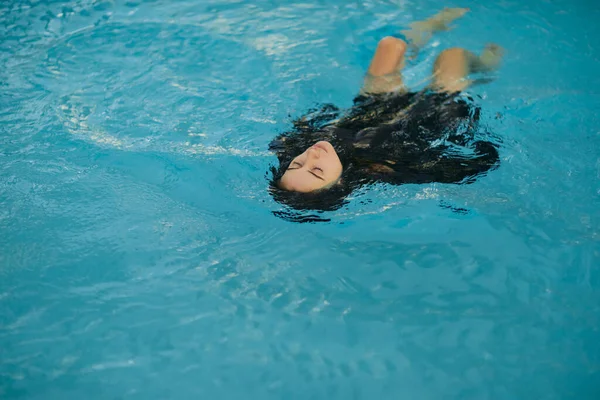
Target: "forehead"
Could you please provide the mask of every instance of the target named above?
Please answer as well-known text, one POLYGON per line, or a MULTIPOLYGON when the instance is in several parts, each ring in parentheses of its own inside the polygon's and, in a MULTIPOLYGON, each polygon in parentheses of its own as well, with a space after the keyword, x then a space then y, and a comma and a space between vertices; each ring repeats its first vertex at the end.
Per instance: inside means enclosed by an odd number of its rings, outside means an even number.
POLYGON ((309 192, 324 187, 326 183, 317 178, 306 170, 299 169, 297 170, 289 170, 285 172, 280 181, 280 187, 285 190, 300 192, 309 192))

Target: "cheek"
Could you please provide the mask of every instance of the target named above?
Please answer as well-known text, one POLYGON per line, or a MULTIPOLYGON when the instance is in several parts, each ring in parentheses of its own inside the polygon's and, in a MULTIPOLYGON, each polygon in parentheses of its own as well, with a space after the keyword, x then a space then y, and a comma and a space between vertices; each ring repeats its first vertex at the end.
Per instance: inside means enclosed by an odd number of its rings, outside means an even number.
POLYGON ((281 178, 278 185, 280 189, 287 190, 293 190, 294 184, 294 180, 290 173, 286 172, 281 178))
POLYGON ((333 179, 338 177, 341 173, 342 171, 342 167, 341 163, 337 157, 332 157, 327 159, 327 161, 325 165, 327 169, 327 174, 329 179, 333 179))
POLYGON ((339 173, 337 174, 341 173, 342 169, 342 165, 341 162, 337 156, 337 155, 332 157, 331 163, 333 166, 335 171, 339 173))

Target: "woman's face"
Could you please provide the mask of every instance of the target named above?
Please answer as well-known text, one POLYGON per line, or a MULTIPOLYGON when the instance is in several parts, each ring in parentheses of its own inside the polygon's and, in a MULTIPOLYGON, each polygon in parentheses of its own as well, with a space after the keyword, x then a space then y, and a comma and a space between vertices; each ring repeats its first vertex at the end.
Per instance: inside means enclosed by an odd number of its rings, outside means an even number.
POLYGON ((280 188, 290 191, 305 193, 310 192, 327 187, 337 182, 342 172, 342 164, 336 152, 331 144, 326 141, 320 141, 309 148, 303 153, 294 158, 282 177, 279 184, 280 188))

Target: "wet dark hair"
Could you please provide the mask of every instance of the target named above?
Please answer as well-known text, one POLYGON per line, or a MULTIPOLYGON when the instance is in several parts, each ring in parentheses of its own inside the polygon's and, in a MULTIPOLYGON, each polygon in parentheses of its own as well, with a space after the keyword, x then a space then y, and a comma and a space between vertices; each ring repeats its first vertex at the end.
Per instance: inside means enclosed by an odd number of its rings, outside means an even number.
POLYGON ((417 94, 356 97, 354 107, 341 119, 335 120, 340 116, 339 108, 329 104, 309 111, 307 115, 294 121, 292 130, 279 135, 268 147, 278 158, 278 166, 271 166, 269 190, 275 201, 286 206, 286 210, 273 212, 283 219, 298 222, 330 221, 322 213, 336 210, 348 203, 347 197, 355 190, 366 184, 377 181, 395 184, 440 182, 445 183, 472 183, 477 176, 497 167, 499 158, 495 143, 480 140, 474 136, 478 129, 479 107, 473 106, 471 98, 464 99, 454 94, 424 92, 417 94), (342 174, 338 183, 326 188, 308 193, 302 193, 284 190, 280 186, 281 178, 294 158, 322 139, 332 144, 342 164, 342 174), (407 110, 408 114, 391 124, 384 123, 391 119, 398 110, 407 110), (376 166, 389 167, 390 163, 395 166, 392 173, 377 170, 376 166), (449 144, 432 146, 432 142, 443 138, 449 144), (457 152, 457 147, 471 150, 468 154, 457 152))
POLYGON ((355 134, 364 128, 378 124, 388 120, 398 108, 405 108, 410 102, 412 96, 379 95, 359 95, 354 100, 354 107, 345 113, 344 117, 338 120, 334 129, 328 129, 328 125, 340 117, 341 113, 338 107, 332 104, 326 104, 308 111, 306 115, 293 121, 293 129, 280 135, 270 144, 269 149, 275 152, 279 160, 279 167, 271 167, 270 192, 276 201, 298 211, 314 210, 321 213, 339 209, 349 201, 345 200, 354 190, 374 179, 363 173, 354 151, 355 134), (283 190, 279 185, 280 180, 293 159, 320 140, 330 141, 342 163, 342 173, 339 183, 327 188, 309 193, 301 193, 283 190))
POLYGON ((335 105, 327 104, 319 108, 310 110, 307 115, 293 122, 293 130, 280 135, 270 144, 270 149, 276 153, 280 165, 270 167, 270 174, 269 191, 275 201, 288 207, 286 211, 275 211, 274 214, 284 219, 299 222, 307 222, 330 221, 322 216, 323 212, 335 211, 348 203, 347 197, 361 184, 357 178, 353 164, 351 142, 348 138, 340 137, 339 132, 333 134, 325 128, 328 122, 334 120, 339 114, 339 110, 335 105), (307 193, 303 193, 285 190, 280 187, 280 181, 293 159, 315 143, 322 140, 329 141, 334 148, 342 164, 342 174, 336 183, 326 188, 307 193), (318 214, 306 214, 310 211, 318 214))

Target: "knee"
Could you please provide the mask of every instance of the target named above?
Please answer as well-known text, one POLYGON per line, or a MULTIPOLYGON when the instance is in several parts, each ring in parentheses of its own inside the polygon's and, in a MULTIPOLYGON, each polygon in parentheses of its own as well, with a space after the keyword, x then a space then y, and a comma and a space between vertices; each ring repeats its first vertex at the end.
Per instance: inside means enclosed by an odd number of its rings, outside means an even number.
POLYGON ((403 53, 406 51, 407 46, 406 42, 400 39, 390 36, 388 36, 381 39, 378 44, 378 50, 382 50, 387 52, 391 51, 403 53))
POLYGON ((379 43, 371 62, 369 69, 369 74, 376 76, 380 76, 392 73, 397 72, 402 68, 402 65, 406 48, 406 43, 399 39, 392 37, 385 37, 379 41, 379 43))
POLYGON ((465 50, 459 47, 455 47, 444 50, 439 54, 434 64, 435 68, 452 65, 456 66, 460 65, 461 66, 465 64, 465 50))
POLYGON ((463 48, 455 47, 453 48, 445 49, 439 54, 438 59, 447 58, 451 59, 458 58, 464 58, 464 54, 465 50, 463 48))

